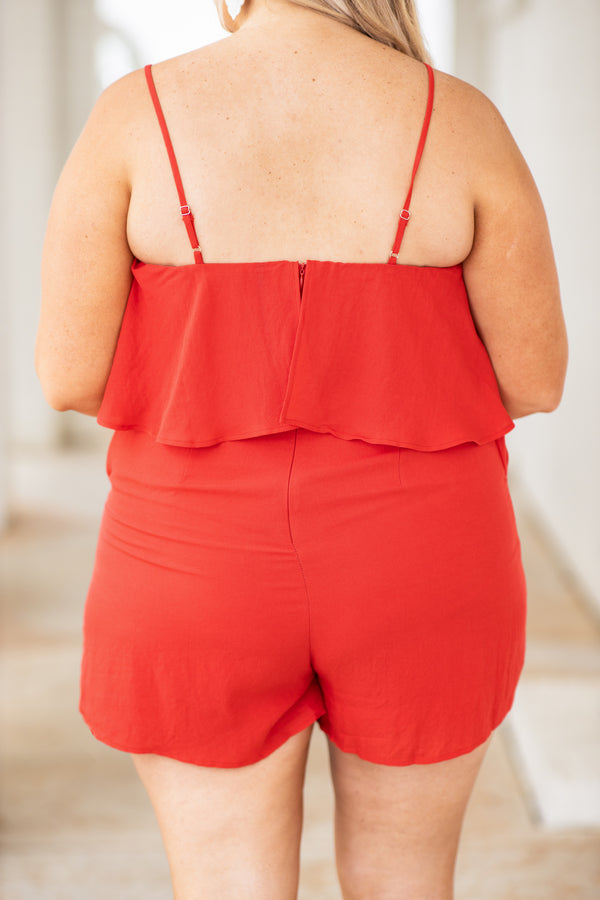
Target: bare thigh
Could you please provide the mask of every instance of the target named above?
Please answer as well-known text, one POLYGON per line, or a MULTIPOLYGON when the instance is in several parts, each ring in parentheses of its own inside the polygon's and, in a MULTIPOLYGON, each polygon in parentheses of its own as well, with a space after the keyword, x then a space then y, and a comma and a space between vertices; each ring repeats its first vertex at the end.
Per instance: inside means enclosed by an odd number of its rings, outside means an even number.
POLYGON ((335 838, 337 867, 344 900, 452 900, 455 863, 464 813, 488 745, 490 739, 469 754, 434 764, 400 767, 380 765, 364 761, 354 754, 344 753, 329 741, 330 761, 336 800, 335 838))
POLYGON ((175 900, 293 900, 297 897, 299 870, 299 852, 302 824, 302 789, 312 726, 292 737, 266 758, 254 764, 238 768, 217 768, 197 766, 153 754, 131 755, 155 810, 170 866, 175 900))

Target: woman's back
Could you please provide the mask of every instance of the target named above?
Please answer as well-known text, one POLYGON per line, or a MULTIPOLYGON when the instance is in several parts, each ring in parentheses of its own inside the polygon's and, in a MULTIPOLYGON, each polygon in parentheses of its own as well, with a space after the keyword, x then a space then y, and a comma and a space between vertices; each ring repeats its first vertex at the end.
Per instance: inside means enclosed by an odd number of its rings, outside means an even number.
MULTIPOLYGON (((269 29, 249 29, 196 51, 153 66, 153 74, 206 262, 314 259, 365 262, 387 262, 410 177, 427 101, 427 73, 424 65, 352 29, 307 10, 298 9, 298 27, 293 34, 269 33, 269 29)), ((473 233, 473 202, 468 183, 469 135, 459 121, 466 94, 455 80, 437 73, 435 109, 411 204, 412 217, 398 261, 419 265, 449 266, 462 261, 471 249, 473 233)), ((181 222, 172 174, 142 71, 131 75, 128 150, 132 188, 127 240, 140 260, 180 266, 194 260, 181 222)))
MULTIPOLYGON (((562 390, 567 351, 555 270, 543 209, 526 165, 494 106, 475 89, 314 10, 282 0, 246 0, 242 27, 226 40, 125 76, 102 93, 61 175, 52 206, 43 257, 43 307, 37 346, 38 372, 54 406, 87 412, 115 431, 106 465, 111 480, 85 612, 80 710, 96 738, 131 755, 157 812, 177 897, 297 898, 303 782, 310 731, 315 720, 327 736, 336 806, 336 863, 345 900, 390 896, 450 900, 462 817, 490 736, 511 707, 524 656, 526 588, 508 483, 505 438, 516 416, 555 406, 562 390), (423 135, 426 139, 407 218, 404 209, 423 135), (169 163, 169 133, 183 182, 182 193, 169 163)), ((397 29, 415 16, 412 0, 356 0, 352 16, 395 17, 397 29)))
MULTIPOLYGON (((314 10, 290 3, 258 7, 240 30, 221 41, 152 67, 205 263, 306 259, 372 263, 388 262, 408 187, 427 102, 427 70, 420 62, 314 10)), ((568 355, 554 259, 544 209, 530 172, 498 111, 483 94, 458 79, 436 72, 433 115, 417 177, 398 263, 445 267, 464 262, 463 272, 473 321, 489 355, 504 406, 512 418, 557 407, 562 391, 568 355)), ((116 81, 102 93, 63 171, 54 196, 42 263, 45 298, 37 350, 38 369, 54 406, 97 413, 107 383, 131 278, 131 259, 177 267, 194 262, 163 140, 142 69, 116 81), (89 283, 85 304, 74 317, 62 298, 78 292, 82 278, 89 283), (62 309, 45 326, 45 309, 62 309), (65 262, 61 245, 73 250, 65 262), (86 204, 72 204, 74 191, 86 204)))

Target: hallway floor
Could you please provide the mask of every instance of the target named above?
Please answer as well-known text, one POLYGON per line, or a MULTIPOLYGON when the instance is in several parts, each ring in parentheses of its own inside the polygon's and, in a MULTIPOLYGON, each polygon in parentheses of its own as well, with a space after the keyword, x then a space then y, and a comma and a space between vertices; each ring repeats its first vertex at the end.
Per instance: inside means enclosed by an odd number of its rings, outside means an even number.
MULTIPOLYGON (((0 577, 2 586, 1 737, 2 786, 0 895, 5 900, 107 900, 167 900, 171 895, 167 865, 153 811, 128 756, 92 739, 77 710, 82 609, 93 560, 99 517, 107 487, 101 454, 68 452, 56 457, 22 457, 13 464, 11 492, 15 511, 13 523, 0 542, 0 577)), ((477 782, 465 822, 457 869, 457 900, 598 900, 600 896, 600 629, 598 616, 583 596, 555 548, 551 546, 511 476, 511 484, 529 590, 529 640, 526 664, 513 710, 496 733, 477 782)), ((300 900, 340 900, 333 861, 332 804, 325 736, 315 727, 307 772, 300 900)))

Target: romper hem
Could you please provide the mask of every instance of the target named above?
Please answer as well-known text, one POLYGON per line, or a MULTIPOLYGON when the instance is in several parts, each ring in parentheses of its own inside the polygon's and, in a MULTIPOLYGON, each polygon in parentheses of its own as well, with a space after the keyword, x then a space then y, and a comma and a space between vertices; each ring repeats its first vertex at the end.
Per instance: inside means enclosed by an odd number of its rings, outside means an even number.
POLYGON ((138 744, 134 741, 129 741, 110 736, 100 728, 91 725, 85 713, 80 707, 79 711, 90 732, 96 740, 116 750, 137 755, 148 754, 158 755, 196 766, 212 768, 240 768, 254 764, 268 757, 282 746, 286 741, 305 730, 308 726, 315 723, 323 713, 313 710, 307 711, 273 740, 266 744, 267 749, 263 748, 258 754, 242 754, 236 762, 227 762, 219 761, 214 757, 208 757, 208 761, 199 761, 196 754, 158 748, 156 745, 144 743, 138 744))
MULTIPOLYGON (((337 748, 343 752, 354 754, 366 762, 393 767, 404 767, 412 765, 428 765, 451 760, 470 753, 486 742, 503 723, 514 704, 514 691, 513 696, 507 708, 494 720, 494 724, 486 729, 482 737, 463 744, 458 748, 447 752, 425 753, 418 752, 395 754, 387 754, 365 748, 377 742, 378 738, 359 739, 355 736, 333 733, 333 729, 318 722, 321 729, 337 748)), ((385 740, 389 743, 388 739, 382 739, 382 744, 385 740)))

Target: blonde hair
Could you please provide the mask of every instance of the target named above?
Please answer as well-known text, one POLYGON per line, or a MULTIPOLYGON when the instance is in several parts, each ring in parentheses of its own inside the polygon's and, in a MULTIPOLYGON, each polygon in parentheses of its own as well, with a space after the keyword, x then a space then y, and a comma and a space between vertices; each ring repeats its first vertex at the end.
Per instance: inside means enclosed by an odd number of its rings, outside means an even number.
POLYGON ((421 30, 414 0, 289 0, 294 4, 319 11, 350 26, 374 39, 392 47, 421 62, 431 62, 421 30))
POLYGON ((431 62, 419 24, 415 0, 288 0, 293 4, 318 11, 359 31, 380 42, 390 46, 421 62, 431 62))

